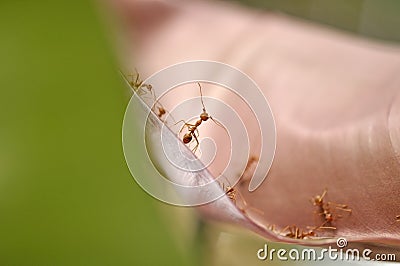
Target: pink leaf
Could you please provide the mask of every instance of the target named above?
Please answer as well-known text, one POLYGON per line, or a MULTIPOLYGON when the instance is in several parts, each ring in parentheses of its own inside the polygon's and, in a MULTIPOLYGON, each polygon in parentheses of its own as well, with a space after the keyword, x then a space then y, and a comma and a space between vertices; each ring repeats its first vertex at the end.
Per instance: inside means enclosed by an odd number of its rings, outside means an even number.
MULTIPOLYGON (((263 185, 252 193, 247 192, 248 182, 243 176, 244 184, 235 187, 241 192, 242 206, 237 206, 227 197, 199 208, 206 217, 236 223, 270 239, 312 245, 333 242, 339 237, 344 237, 351 243, 365 243, 400 252, 400 222, 396 222, 396 216, 400 213, 400 46, 356 37, 349 34, 277 14, 261 13, 218 2, 177 1, 159 2, 126 2, 121 0, 113 3, 125 18, 132 16, 133 12, 125 12, 134 9, 135 23, 127 25, 130 30, 142 29, 136 39, 135 53, 139 56, 138 68, 149 74, 169 65, 187 60, 202 59, 221 61, 239 68, 256 81, 269 101, 276 121, 277 133, 277 148, 273 165, 263 185), (310 202, 311 197, 322 193, 325 188, 329 189, 325 199, 333 202, 347 204, 352 210, 352 214, 342 213, 343 217, 331 223, 337 228, 330 233, 326 230, 322 234, 333 238, 320 240, 295 240, 267 230, 271 224, 279 228, 294 224, 302 228, 323 222, 322 217, 314 214, 315 208, 310 202), (159 23, 146 28, 147 21, 143 21, 140 10, 147 10, 150 6, 159 23)), ((184 97, 167 97, 161 101, 167 109, 172 108, 184 97)), ((214 172, 221 165, 213 165, 205 175, 210 181, 214 172)), ((219 147, 229 145, 229 139, 217 138, 216 142, 219 147)), ((219 99, 230 101, 230 94, 218 94, 219 99)), ((251 135, 258 128, 247 128, 251 135)), ((212 135, 213 126, 206 130, 212 135)))

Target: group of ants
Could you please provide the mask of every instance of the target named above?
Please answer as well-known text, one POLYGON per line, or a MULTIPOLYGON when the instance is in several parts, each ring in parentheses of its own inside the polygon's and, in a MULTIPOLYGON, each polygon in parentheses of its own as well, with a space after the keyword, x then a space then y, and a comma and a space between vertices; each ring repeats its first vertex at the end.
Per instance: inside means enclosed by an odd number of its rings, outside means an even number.
MULTIPOLYGON (((189 145, 194 139, 197 145, 191 150, 195 153, 200 144, 198 139, 199 135, 199 126, 210 119, 216 124, 221 127, 224 128, 222 124, 217 121, 211 116, 207 112, 203 101, 202 88, 200 84, 201 83, 197 83, 199 87, 201 99, 202 108, 202 112, 199 116, 199 119, 193 124, 188 123, 182 119, 174 124, 182 122, 184 123, 179 133, 180 134, 187 127, 187 132, 183 135, 182 139, 183 143, 189 145)), ((150 93, 154 101, 154 106, 153 104, 152 110, 161 121, 165 122, 163 117, 168 113, 167 111, 158 100, 154 92, 151 84, 147 84, 142 81, 139 74, 135 68, 135 74, 129 74, 127 80, 130 85, 136 93, 140 96, 144 94, 150 93)))
MULTIPOLYGON (((321 217, 322 222, 319 226, 307 227, 307 229, 302 229, 295 225, 289 225, 280 230, 276 230, 275 225, 270 225, 268 229, 274 233, 282 236, 294 239, 313 239, 318 237, 317 231, 322 230, 329 230, 333 231, 338 229, 332 224, 338 219, 343 217, 342 213, 352 214, 352 209, 349 208, 347 204, 341 204, 324 200, 327 193, 326 187, 321 195, 317 195, 311 198, 311 202, 316 209, 315 211, 315 215, 321 217)), ((180 135, 186 127, 187 131, 183 136, 182 140, 184 144, 188 145, 194 140, 196 144, 192 151, 196 153, 199 143, 198 136, 199 138, 199 126, 210 119, 216 124, 221 127, 223 127, 220 123, 207 113, 203 100, 202 89, 200 83, 197 83, 199 87, 202 107, 202 111, 199 116, 199 119, 192 124, 182 120, 175 123, 176 124, 183 122, 183 125, 179 132, 180 135)), ((127 80, 132 89, 140 96, 149 93, 153 97, 154 103, 152 110, 161 121, 165 122, 163 117, 169 113, 156 98, 156 97, 151 84, 144 83, 140 78, 139 74, 136 69, 134 74, 129 74, 127 80)), ((238 191, 233 186, 225 186, 222 182, 221 186, 227 197, 236 205, 238 191)), ((248 170, 249 166, 258 159, 255 157, 250 157, 247 165, 245 171, 248 170)), ((396 222, 400 222, 400 215, 395 215, 396 222)), ((241 212, 245 213, 245 210, 239 208, 241 212)))

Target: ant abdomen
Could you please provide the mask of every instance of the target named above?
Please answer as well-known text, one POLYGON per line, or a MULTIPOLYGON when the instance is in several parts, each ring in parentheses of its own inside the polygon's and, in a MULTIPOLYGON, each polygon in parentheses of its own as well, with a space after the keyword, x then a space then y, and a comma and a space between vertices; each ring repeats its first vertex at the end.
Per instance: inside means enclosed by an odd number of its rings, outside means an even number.
POLYGON ((191 133, 186 133, 185 135, 184 133, 183 140, 184 144, 187 144, 191 142, 192 138, 192 137, 191 133))

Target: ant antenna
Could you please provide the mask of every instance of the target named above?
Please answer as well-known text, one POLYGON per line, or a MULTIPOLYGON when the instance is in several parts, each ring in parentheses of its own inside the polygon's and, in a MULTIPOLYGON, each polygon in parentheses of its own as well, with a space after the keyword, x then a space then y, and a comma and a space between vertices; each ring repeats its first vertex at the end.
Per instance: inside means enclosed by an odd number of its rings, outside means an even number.
POLYGON ((196 84, 198 84, 200 91, 201 98, 201 102, 203 107, 203 111, 206 112, 205 106, 204 105, 202 92, 202 88, 199 82, 196 84))
MULTIPOLYGON (((203 101, 202 88, 199 82, 197 82, 198 86, 199 86, 201 98, 201 102, 203 107, 203 112, 206 113, 206 109, 203 101)), ((209 116, 209 117, 214 123, 223 128, 224 128, 224 126, 213 118, 214 117, 209 116)))

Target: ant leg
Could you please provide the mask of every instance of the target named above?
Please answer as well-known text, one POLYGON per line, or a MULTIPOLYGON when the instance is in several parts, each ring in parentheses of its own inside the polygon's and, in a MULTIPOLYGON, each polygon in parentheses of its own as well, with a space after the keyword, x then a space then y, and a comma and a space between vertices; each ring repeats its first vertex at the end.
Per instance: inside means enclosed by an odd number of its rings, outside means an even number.
MULTIPOLYGON (((151 109, 154 113, 156 109, 161 110, 159 109, 163 109, 165 110, 161 103, 160 102, 155 100, 155 97, 152 98, 154 98, 154 102, 151 108, 151 109)), ((153 93, 151 94, 154 96, 155 96, 153 93)))
POLYGON ((137 89, 139 89, 143 87, 143 81, 140 81, 138 84, 138 81, 135 81, 135 85, 137 89))
MULTIPOLYGON (((127 74, 126 76, 127 80, 129 76, 129 84, 132 85, 134 84, 134 75, 132 74, 127 74)), ((122 71, 121 72, 122 74, 122 71)))
POLYGON ((290 232, 290 226, 289 225, 280 230, 279 235, 280 235, 286 231, 289 230, 290 232))
POLYGON ((137 68, 134 68, 135 73, 136 77, 135 84, 137 84, 139 80, 140 76, 139 72, 138 72, 137 68))
POLYGON ((182 120, 177 121, 174 125, 176 125, 181 122, 184 122, 182 123, 186 124, 186 121, 182 120))
POLYGON ((132 87, 135 92, 137 91, 137 89, 136 85, 138 81, 137 79, 137 75, 132 73, 130 74, 126 74, 128 75, 123 74, 122 70, 120 71, 127 80, 129 80, 128 82, 131 87, 132 87), (136 80, 135 78, 136 76, 136 80))
POLYGON ((195 125, 184 122, 186 123, 184 125, 179 132, 180 134, 185 126, 188 128, 189 131, 191 127, 195 127, 195 125))
POLYGON ((187 123, 185 122, 187 121, 181 120, 180 120, 173 125, 175 125, 181 122, 185 123, 184 124, 180 130, 178 134, 178 135, 182 132, 185 127, 188 127, 189 130, 189 127, 187 123))
POLYGON ((327 188, 326 187, 320 197, 321 200, 324 198, 327 192, 327 188))
POLYGON ((328 204, 336 206, 335 207, 335 208, 340 210, 350 212, 351 214, 352 210, 350 208, 349 209, 347 204, 340 204, 332 202, 328 202, 328 204))
POLYGON ((334 207, 337 209, 351 213, 352 213, 352 209, 350 209, 346 206, 348 205, 344 205, 347 207, 338 206, 334 207))
POLYGON ((295 234, 295 230, 296 226, 295 225, 289 226, 288 230, 290 231, 286 234, 287 237, 294 238, 295 234))
POLYGON ((143 83, 143 81, 140 81, 140 75, 136 68, 134 69, 135 71, 136 78, 134 83, 137 89, 141 88, 143 83))
POLYGON ((185 123, 184 124, 180 130, 179 133, 181 133, 185 127, 188 127, 189 130, 189 127, 194 126, 196 126, 191 124, 190 124, 183 120, 180 120, 173 125, 175 125, 181 122, 185 123))
POLYGON ((295 231, 296 233, 295 232, 294 237, 296 240, 299 235, 300 237, 300 231, 299 233, 300 230, 297 226, 295 231))
POLYGON ((194 138, 196 142, 196 145, 192 151, 194 152, 192 153, 196 153, 197 149, 199 146, 199 142, 197 137, 196 134, 193 133, 192 135, 194 138))
POLYGON ((196 126, 196 130, 195 128, 197 135, 195 136, 199 137, 199 131, 197 127, 196 126))
POLYGON ((330 221, 326 221, 324 222, 319 226, 316 228, 316 230, 321 229, 325 229, 336 230, 336 227, 330 226, 324 226, 330 223, 330 221))
POLYGON ((273 225, 269 225, 268 229, 273 232, 276 233, 275 228, 275 224, 271 224, 273 225))

